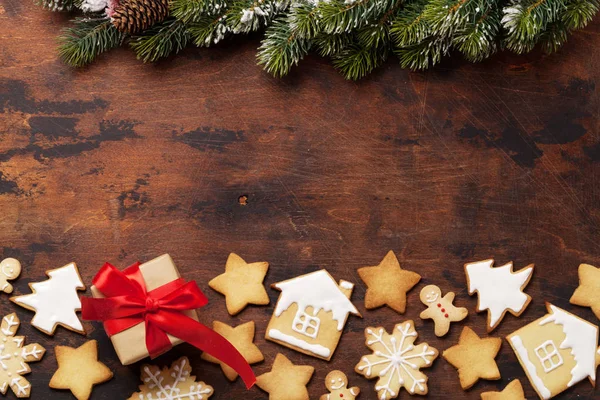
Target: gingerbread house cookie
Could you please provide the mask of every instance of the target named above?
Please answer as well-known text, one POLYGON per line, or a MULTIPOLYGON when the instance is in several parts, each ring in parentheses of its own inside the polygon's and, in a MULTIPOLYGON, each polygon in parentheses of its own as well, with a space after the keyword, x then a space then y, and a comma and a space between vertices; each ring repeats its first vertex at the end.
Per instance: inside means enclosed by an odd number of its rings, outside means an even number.
POLYGON ((596 357, 598 350, 598 327, 568 312, 550 304, 547 304, 548 314, 510 334, 507 339, 515 352, 533 387, 542 399, 549 399, 587 378, 593 385, 596 377, 596 357))
POLYGON ((349 299, 353 289, 353 284, 343 280, 338 285, 330 274, 325 270, 321 270, 274 284, 273 287, 282 292, 266 331, 266 339, 277 343, 308 355, 327 360, 331 358, 339 341, 349 314, 361 315, 349 299))

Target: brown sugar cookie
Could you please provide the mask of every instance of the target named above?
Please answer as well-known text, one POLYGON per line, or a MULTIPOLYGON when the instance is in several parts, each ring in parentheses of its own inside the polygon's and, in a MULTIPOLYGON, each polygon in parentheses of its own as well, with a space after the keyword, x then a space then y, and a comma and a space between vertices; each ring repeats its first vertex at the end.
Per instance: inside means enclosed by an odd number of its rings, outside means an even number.
POLYGON ((348 388, 348 380, 346 375, 341 371, 335 370, 330 372, 329 372, 325 379, 325 386, 330 392, 329 394, 325 394, 320 397, 320 400, 355 400, 360 393, 360 387, 352 387, 348 388))
POLYGON ((265 262, 246 263, 241 257, 231 252, 227 260, 224 273, 216 277, 209 282, 210 287, 225 296, 227 310, 230 315, 235 315, 242 311, 248 304, 261 305, 265 305, 269 304, 269 298, 263 285, 263 281, 268 270, 269 264, 265 262))
POLYGON ((97 340, 91 340, 77 348, 73 348, 66 346, 59 346, 55 347, 55 352, 58 368, 52 377, 49 386, 54 389, 69 389, 78 400, 85 400, 89 399, 94 385, 105 382, 111 379, 113 375, 110 369, 102 363, 98 361, 97 352, 97 340))
POLYGON ((151 365, 143 365, 141 371, 141 379, 143 384, 139 386, 139 391, 131 395, 127 400, 152 400, 157 399, 172 400, 205 400, 212 396, 214 392, 213 388, 201 381, 197 382, 195 376, 191 375, 192 368, 187 357, 182 357, 171 364, 170 368, 167 367, 161 368, 151 365))
POLYGON ((15 312, 2 318, 0 326, 0 393, 5 394, 9 387, 17 398, 25 398, 30 396, 31 390, 31 383, 21 375, 31 372, 28 363, 40 361, 45 353, 45 348, 36 343, 30 344, 23 346, 25 339, 23 336, 15 336, 20 325, 20 321, 15 312))
POLYGON ((596 316, 596 317, 600 319, 600 269, 588 264, 581 264, 578 269, 579 281, 579 285, 570 299, 570 303, 576 305, 586 307, 590 307, 596 316))
POLYGON ((435 329, 434 331, 436 336, 441 337, 447 334, 449 330, 451 322, 457 322, 462 320, 467 317, 468 313, 467 309, 462 307, 458 308, 453 305, 455 294, 449 291, 443 298, 440 288, 435 285, 428 285, 421 290, 420 295, 421 302, 429 308, 420 313, 420 318, 425 319, 431 319, 434 321, 435 329))
POLYGON ((362 357, 360 361, 355 367, 355 371, 369 379, 378 378, 375 388, 378 400, 385 400, 397 398, 402 386, 411 394, 424 395, 428 393, 428 378, 420 369, 432 366, 433 362, 438 357, 438 351, 426 343, 414 344, 418 336, 413 321, 409 320, 396 325, 390 335, 383 327, 369 327, 365 329, 366 344, 374 353, 362 357))
POLYGON ((310 380, 314 372, 314 367, 305 365, 294 365, 283 355, 279 353, 276 356, 274 363, 270 372, 261 375, 257 377, 256 385, 269 394, 269 400, 309 400, 309 395, 306 386, 310 380))
POLYGON ((500 392, 485 392, 481 394, 481 400, 526 400, 523 388, 519 380, 517 378, 511 382, 500 392))
POLYGON ((404 313, 406 308, 406 293, 416 285, 420 281, 421 276, 415 272, 404 270, 400 267, 398 260, 393 251, 389 251, 385 257, 378 266, 365 267, 358 269, 358 274, 367 286, 365 298, 365 308, 372 309, 386 305, 399 313, 404 313))
MULTIPOLYGON (((213 321, 213 330, 229 341, 240 353, 249 364, 254 364, 264 360, 263 355, 257 346, 253 343, 255 331, 255 323, 252 321, 233 327, 219 321, 213 321)), ((203 353, 201 358, 212 363, 220 364, 222 370, 225 375, 230 381, 234 381, 238 377, 238 373, 222 361, 215 358, 207 353, 203 353)))
POLYGON ((503 339, 490 337, 481 339, 475 332, 468 327, 464 327, 461 333, 458 344, 444 351, 442 355, 450 364, 457 368, 461 385, 464 390, 471 388, 479 379, 493 380, 497 380, 501 378, 495 359, 500 349, 503 339))

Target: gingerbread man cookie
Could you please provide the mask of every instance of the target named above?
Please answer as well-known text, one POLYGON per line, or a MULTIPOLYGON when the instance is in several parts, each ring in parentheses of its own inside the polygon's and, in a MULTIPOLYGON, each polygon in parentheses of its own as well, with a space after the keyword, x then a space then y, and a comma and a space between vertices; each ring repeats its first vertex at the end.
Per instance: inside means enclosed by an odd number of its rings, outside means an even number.
POLYGON ((346 375, 342 371, 334 370, 327 375, 325 379, 325 384, 330 393, 321 396, 319 400, 355 400, 360 392, 360 387, 354 387, 348 388, 348 380, 346 375))
POLYGON ((467 309, 462 307, 456 307, 452 304, 455 296, 454 292, 449 292, 442 298, 442 293, 439 287, 435 285, 428 285, 420 291, 420 299, 428 308, 420 314, 420 318, 425 319, 433 319, 435 326, 435 336, 441 337, 447 334, 449 330, 451 322, 455 322, 462 321, 468 314, 467 309))
POLYGON ((0 291, 7 293, 12 293, 14 287, 7 281, 16 279, 21 273, 21 265, 19 261, 13 258, 6 258, 0 262, 0 291))

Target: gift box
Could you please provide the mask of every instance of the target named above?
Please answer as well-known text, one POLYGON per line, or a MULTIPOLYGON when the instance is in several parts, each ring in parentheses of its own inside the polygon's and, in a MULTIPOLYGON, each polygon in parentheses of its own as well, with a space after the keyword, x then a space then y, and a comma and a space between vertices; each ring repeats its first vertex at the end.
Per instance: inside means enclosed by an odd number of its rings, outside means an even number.
MULTIPOLYGON (((120 361, 124 365, 132 364, 149 356, 149 352, 146 343, 146 331, 144 321, 137 324, 121 332, 114 334, 110 338, 120 361)), ((143 279, 147 291, 151 291, 180 278, 179 272, 169 254, 165 254, 145 263, 139 265, 139 270, 143 279)), ((180 312, 184 315, 198 322, 198 316, 196 310, 186 310, 180 312)), ((172 347, 181 343, 184 341, 171 335, 167 335, 172 347)), ((94 298, 104 298, 103 294, 93 285, 91 291, 94 298)))

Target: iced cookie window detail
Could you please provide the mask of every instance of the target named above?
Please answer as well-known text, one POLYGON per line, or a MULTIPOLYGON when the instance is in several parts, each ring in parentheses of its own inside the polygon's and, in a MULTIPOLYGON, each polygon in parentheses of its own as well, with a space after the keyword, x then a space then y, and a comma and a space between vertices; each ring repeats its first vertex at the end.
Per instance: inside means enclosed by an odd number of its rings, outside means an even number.
POLYGON ((293 323, 292 329, 297 332, 312 338, 317 338, 318 332, 320 325, 320 320, 316 317, 314 317, 301 310, 299 310, 295 315, 293 323))
POLYGON ((563 364, 563 360, 556 347, 552 340, 547 340, 535 349, 535 353, 539 359, 543 367, 545 372, 548 373, 556 369, 563 364))

